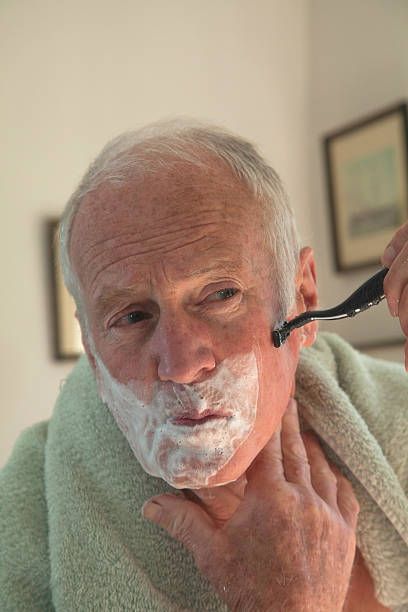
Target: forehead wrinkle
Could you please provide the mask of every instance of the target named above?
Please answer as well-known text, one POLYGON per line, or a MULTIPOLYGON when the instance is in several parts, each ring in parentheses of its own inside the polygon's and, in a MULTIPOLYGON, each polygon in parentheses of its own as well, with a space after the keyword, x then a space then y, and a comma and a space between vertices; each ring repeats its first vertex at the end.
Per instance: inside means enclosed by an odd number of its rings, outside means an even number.
MULTIPOLYGON (((190 202, 190 198, 176 204, 168 202, 169 198, 167 193, 164 197, 154 198, 150 203, 151 210, 146 223, 135 233, 139 234, 147 229, 152 230, 151 236, 139 240, 146 240, 157 237, 161 234, 160 228, 158 233, 154 233, 155 225, 164 224, 168 225, 182 221, 180 229, 171 230, 166 233, 181 231, 184 225, 189 228, 204 226, 219 222, 219 217, 224 208, 223 203, 215 203, 210 207, 201 208, 193 205, 197 203, 197 198, 190 202), (198 215, 202 218, 205 216, 209 217, 208 223, 194 224, 198 215)), ((107 215, 107 211, 96 208, 95 200, 88 203, 81 208, 73 221, 71 237, 72 243, 77 243, 76 230, 79 220, 86 225, 89 224, 89 218, 93 216, 92 211, 101 219, 107 215)), ((113 237, 106 234, 83 250, 85 255, 100 245, 131 234, 127 227, 125 231, 119 232, 113 237)), ((123 201, 121 208, 128 217, 128 223, 130 224, 134 216, 138 214, 139 207, 137 201, 127 202, 123 201)), ((119 211, 114 207, 115 213, 107 225, 110 229, 114 224, 119 211)), ((112 209, 112 201, 105 203, 105 207, 112 209)))
MULTIPOLYGON (((213 222, 208 222, 206 223, 198 223, 194 225, 187 225, 186 227, 174 229, 162 229, 159 233, 153 234, 143 238, 138 235, 134 236, 135 232, 127 232, 119 233, 113 237, 105 237, 91 244, 88 248, 84 248, 83 258, 85 258, 89 255, 88 265, 93 263, 93 262, 100 254, 100 247, 103 246, 107 250, 111 248, 122 249, 134 245, 146 243, 165 237, 167 238, 172 235, 176 235, 180 233, 185 232, 187 228, 189 231, 193 230, 206 228, 209 234, 209 228, 213 227, 216 231, 216 224, 213 222), (133 237, 133 239, 126 242, 121 242, 119 247, 115 247, 115 244, 110 245, 119 239, 127 237, 125 236, 133 237), (96 248, 97 252, 93 255, 96 248)), ((150 251, 146 250, 134 254, 136 255, 141 254, 145 254, 150 251)), ((195 241, 191 241, 187 243, 180 246, 182 247, 192 243, 195 241)), ((173 247, 170 244, 170 251, 173 247)), ((158 249, 153 248, 152 252, 158 249)))
MULTIPOLYGON (((132 202, 121 201, 121 215, 107 206, 114 216, 106 216, 107 223, 102 223, 103 219, 96 220, 96 227, 93 231, 93 223, 89 225, 92 243, 86 239, 86 232, 83 240, 76 238, 77 268, 81 275, 91 294, 96 294, 98 290, 96 285, 102 273, 117 266, 119 271, 126 265, 130 274, 131 268, 126 262, 134 258, 136 266, 150 264, 149 255, 153 260, 179 252, 185 247, 194 248, 200 240, 200 253, 211 257, 214 251, 214 258, 219 259, 218 248, 239 249, 235 236, 241 236, 244 229, 242 246, 246 245, 248 232, 252 226, 252 219, 243 219, 240 210, 248 211, 242 199, 243 194, 248 199, 248 194, 236 193, 232 190, 225 194, 225 183, 220 183, 217 190, 217 185, 205 184, 205 191, 200 184, 196 193, 192 193, 182 185, 171 193, 162 192, 161 197, 150 198, 151 214, 146 214, 146 220, 141 223, 136 214, 138 209, 137 203, 132 194, 132 202), (208 244, 203 240, 214 235, 217 244, 208 244), (207 199, 207 187, 214 197, 209 206, 207 199), (183 197, 184 202, 177 202, 174 194, 178 191, 183 197), (128 253, 134 247, 135 253, 128 253), (112 230, 117 233, 112 238, 112 230), (228 202, 227 194, 232 196, 228 202), (143 259, 138 263, 137 258, 143 259), (125 222, 126 228, 122 229, 125 222)), ((184 258, 180 253, 180 265, 184 258)), ((193 271, 189 277, 197 276, 193 271)))
POLYGON ((236 274, 237 273, 242 272, 242 265, 226 261, 222 262, 218 257, 216 263, 205 267, 194 270, 186 274, 187 279, 203 276, 208 276, 215 273, 219 270, 222 270, 223 272, 231 274, 232 273, 236 274))
MULTIPOLYGON (((92 291, 92 287, 97 281, 100 275, 113 266, 121 264, 130 259, 134 259, 136 257, 146 255, 152 255, 156 253, 163 255, 169 254, 189 246, 194 245, 206 239, 208 235, 204 235, 191 241, 186 242, 179 246, 175 246, 169 245, 168 248, 164 248, 160 245, 155 248, 151 248, 146 250, 131 253, 131 254, 116 258, 114 262, 111 262, 97 271, 97 272, 90 281, 91 292, 92 291)), ((148 262, 141 262, 140 265, 146 264, 148 262)))
MULTIPOLYGON (((90 264, 99 256, 101 252, 99 248, 102 244, 105 248, 104 250, 114 249, 118 250, 136 245, 142 245, 147 242, 164 236, 168 237, 169 235, 176 234, 184 230, 169 230, 163 231, 159 234, 149 236, 143 239, 133 236, 133 240, 129 240, 128 242, 121 242, 119 247, 108 244, 116 241, 119 238, 129 235, 129 237, 134 234, 128 233, 119 234, 114 237, 102 239, 92 244, 89 248, 84 251, 84 258, 91 254, 87 263, 90 264), (98 250, 93 256, 92 253, 96 249, 98 250)), ((211 223, 195 225, 194 229, 198 228, 207 227, 212 224, 211 223)), ((136 257, 139 254, 146 254, 149 250, 135 252, 136 257)), ((153 248, 152 252, 158 249, 153 248)))
MULTIPOLYGON (((191 193, 188 185, 180 184, 177 188, 173 182, 171 191, 152 198, 150 202, 151 213, 147 217, 147 221, 140 227, 131 232, 127 226, 126 231, 120 232, 120 227, 116 227, 117 233, 113 238, 109 233, 115 225, 117 211, 105 227, 100 227, 99 234, 103 236, 95 241, 87 246, 81 240, 80 248, 85 259, 90 255, 91 264, 95 258, 91 256, 96 251, 99 256, 99 246, 104 245, 108 250, 114 241, 124 238, 126 242, 120 246, 131 246, 134 241, 130 239, 135 233, 139 244, 162 237, 164 232, 161 226, 169 227, 179 224, 179 228, 166 230, 166 236, 187 230, 191 231, 202 228, 209 228, 213 223, 215 227, 221 222, 234 224, 237 210, 246 208, 238 196, 228 203, 225 200, 225 184, 221 184, 218 190, 219 196, 208 206, 205 191, 201 185, 191 193), (197 223, 197 219, 207 218, 207 222, 197 223), (186 196, 175 199, 175 194, 186 196), (141 236, 141 232, 148 233, 146 237, 141 236)), ((121 203, 121 207, 130 225, 138 209, 137 200, 133 192, 131 202, 127 197, 121 203)), ((91 201, 86 208, 95 208, 95 201, 91 201)), ((105 208, 111 209, 112 202, 105 202, 105 208)), ((214 190, 214 185, 205 184, 206 188, 210 187, 210 192, 214 190)), ((83 216, 86 212, 83 208, 80 212, 83 216)), ((183 176, 183 181, 188 181, 188 177, 183 176)), ((104 200, 104 193, 102 192, 102 200, 104 200)), ((72 228, 75 230, 76 222, 72 228)))
MULTIPOLYGON (((172 221, 176 217, 182 217, 182 219, 187 221, 190 219, 195 220, 198 213, 202 216, 207 215, 217 215, 217 219, 218 221, 219 215, 223 213, 225 209, 224 205, 220 204, 219 206, 214 205, 210 208, 206 208, 199 210, 194 210, 190 211, 180 210, 173 211, 168 214, 164 214, 163 216, 158 216, 155 222, 172 221)), ((183 201, 182 206, 184 207, 188 204, 183 201)), ((168 212, 167 207, 164 212, 168 212)))
MULTIPOLYGON (((97 302, 102 304, 109 303, 115 299, 127 298, 132 299, 139 292, 151 289, 152 285, 151 273, 149 273, 149 278, 143 278, 138 282, 122 288, 114 287, 107 285, 102 286, 96 298, 97 302)), ((184 273, 181 280, 189 280, 193 278, 208 278, 215 277, 216 273, 220 271, 230 274, 236 274, 242 272, 242 266, 238 263, 217 260, 216 263, 184 273)), ((165 262, 161 262, 161 268, 164 276, 170 285, 177 281, 171 280, 166 270, 165 262)))
MULTIPOLYGON (((130 235, 137 234, 140 241, 144 241, 158 237, 162 235, 164 230, 160 227, 164 222, 167 228, 172 224, 180 223, 181 227, 172 230, 166 229, 166 235, 177 232, 215 225, 226 222, 234 224, 237 210, 241 209, 246 210, 246 206, 236 201, 232 202, 227 205, 223 199, 221 199, 210 207, 200 209, 200 206, 195 207, 194 205, 197 201, 184 201, 175 206, 171 204, 163 206, 163 197, 157 202, 151 201, 151 211, 147 221, 138 229, 136 228, 132 233, 127 229, 123 232, 119 232, 113 237, 106 235, 99 240, 97 240, 86 249, 84 254, 102 244, 130 235), (200 223, 196 223, 198 215, 200 218, 209 217, 208 221, 200 223), (141 233, 147 230, 151 230, 151 233, 145 238, 141 238, 141 233), (159 226, 158 233, 155 233, 155 225, 159 226), (157 211, 162 212, 165 214, 157 214, 157 211)), ((129 223, 132 221, 131 211, 137 214, 137 203, 128 207, 129 223)), ((115 215, 112 220, 113 224, 115 223, 115 215)), ((112 224, 108 224, 110 229, 112 224)), ((197 203, 201 204, 201 200, 197 203)))

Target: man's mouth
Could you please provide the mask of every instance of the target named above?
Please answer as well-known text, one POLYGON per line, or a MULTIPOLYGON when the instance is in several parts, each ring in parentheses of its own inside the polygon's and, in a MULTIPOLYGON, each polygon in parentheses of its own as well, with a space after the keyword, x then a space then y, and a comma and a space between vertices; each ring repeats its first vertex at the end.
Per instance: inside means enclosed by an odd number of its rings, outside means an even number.
POLYGON ((218 420, 227 418, 231 415, 222 414, 209 411, 211 410, 207 410, 200 413, 194 413, 194 412, 183 414, 179 416, 171 418, 170 421, 173 425, 184 426, 194 426, 201 425, 209 421, 214 420, 218 420))

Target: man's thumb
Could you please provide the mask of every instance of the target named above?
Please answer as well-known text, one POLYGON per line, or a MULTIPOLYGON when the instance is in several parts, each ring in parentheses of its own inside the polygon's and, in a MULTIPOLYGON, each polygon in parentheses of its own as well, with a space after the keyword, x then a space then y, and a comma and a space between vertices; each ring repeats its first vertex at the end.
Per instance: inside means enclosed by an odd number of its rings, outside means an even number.
POLYGON ((195 503, 182 497, 169 494, 165 494, 150 499, 142 506, 142 515, 147 519, 155 523, 166 530, 171 536, 179 541, 189 550, 194 554, 198 553, 204 542, 208 546, 215 531, 215 527, 212 520, 202 508, 195 503))

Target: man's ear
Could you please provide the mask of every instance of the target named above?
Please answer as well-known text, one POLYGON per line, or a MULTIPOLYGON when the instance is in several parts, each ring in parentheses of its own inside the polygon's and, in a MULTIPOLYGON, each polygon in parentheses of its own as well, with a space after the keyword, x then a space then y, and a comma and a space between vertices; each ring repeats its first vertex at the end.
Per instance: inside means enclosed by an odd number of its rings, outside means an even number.
POLYGON ((90 348, 89 341, 85 326, 77 310, 75 312, 75 316, 80 326, 82 343, 88 359, 90 365, 95 373, 96 371, 96 364, 94 356, 90 348))
MULTIPOLYGON (((305 311, 316 309, 318 302, 318 297, 316 279, 316 267, 313 250, 309 247, 303 247, 300 252, 298 268, 296 278, 296 301, 297 315, 305 311)), ((318 326, 317 322, 311 322, 303 327, 300 331, 302 335, 302 342, 304 346, 309 346, 313 344, 316 337, 318 326)))

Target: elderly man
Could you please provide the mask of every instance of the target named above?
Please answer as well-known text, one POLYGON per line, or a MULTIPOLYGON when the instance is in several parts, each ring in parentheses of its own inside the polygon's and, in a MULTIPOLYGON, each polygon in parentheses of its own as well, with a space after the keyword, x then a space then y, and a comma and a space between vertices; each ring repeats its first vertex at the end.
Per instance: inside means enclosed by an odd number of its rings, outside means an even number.
MULTIPOLYGON (((51 420, 23 433, 1 478, 2 567, 0 595, 1 610, 262 610, 313 611, 408 609, 408 561, 407 378, 401 367, 363 357, 335 335, 321 334, 316 341, 316 323, 294 332, 279 350, 271 343, 271 330, 280 321, 317 306, 315 265, 311 248, 299 248, 292 214, 279 178, 248 142, 214 127, 183 121, 162 123, 118 137, 102 151, 69 201, 61 225, 61 255, 66 283, 75 300, 86 353, 64 385, 51 420)), ((382 262, 391 267, 384 283, 390 308, 408 333, 408 226, 404 226, 389 245, 382 262)))

